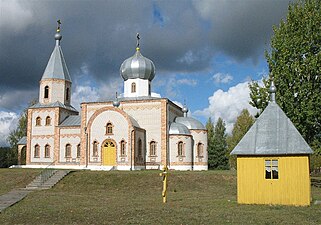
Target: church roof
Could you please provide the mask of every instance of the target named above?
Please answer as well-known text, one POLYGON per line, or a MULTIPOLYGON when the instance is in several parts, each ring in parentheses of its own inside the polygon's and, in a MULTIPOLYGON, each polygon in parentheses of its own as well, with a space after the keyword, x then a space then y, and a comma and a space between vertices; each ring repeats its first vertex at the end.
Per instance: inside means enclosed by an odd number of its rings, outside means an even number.
POLYGON ((190 132, 188 128, 184 125, 179 123, 174 122, 170 124, 169 134, 177 134, 186 135, 190 135, 190 132))
POLYGON ((189 129, 193 129, 204 130, 206 129, 202 123, 195 119, 191 117, 177 117, 175 120, 175 122, 180 123, 184 125, 189 129))
POLYGON ((18 142, 17 145, 26 145, 27 143, 27 137, 26 136, 22 137, 18 142))
POLYGON ((81 124, 81 116, 77 115, 70 115, 58 126, 80 126, 81 124))
POLYGON ((39 103, 39 102, 28 108, 51 108, 56 107, 65 108, 65 109, 73 111, 78 112, 74 107, 70 105, 66 105, 58 101, 55 101, 57 102, 47 104, 43 104, 39 103))
POLYGON ((277 103, 272 101, 268 105, 264 111, 245 135, 233 150, 231 153, 233 155, 280 155, 311 154, 312 150, 303 138, 290 120, 278 105, 277 103))
POLYGON ((42 80, 47 79, 63 79, 71 82, 71 80, 67 67, 60 45, 60 41, 62 37, 60 33, 55 34, 56 45, 52 53, 48 62, 45 70, 42 77, 42 80))

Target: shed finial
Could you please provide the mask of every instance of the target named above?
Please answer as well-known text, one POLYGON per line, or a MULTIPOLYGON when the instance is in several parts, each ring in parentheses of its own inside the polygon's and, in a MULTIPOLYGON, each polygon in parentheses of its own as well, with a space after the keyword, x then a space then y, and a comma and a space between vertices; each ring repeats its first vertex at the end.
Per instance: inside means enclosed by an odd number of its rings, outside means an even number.
POLYGON ((275 98, 276 88, 274 84, 274 82, 272 78, 269 90, 270 96, 270 101, 272 102, 276 102, 275 98))
POLYGON ((138 52, 140 49, 140 45, 139 40, 140 42, 140 36, 138 32, 136 36, 137 40, 136 49, 138 52))

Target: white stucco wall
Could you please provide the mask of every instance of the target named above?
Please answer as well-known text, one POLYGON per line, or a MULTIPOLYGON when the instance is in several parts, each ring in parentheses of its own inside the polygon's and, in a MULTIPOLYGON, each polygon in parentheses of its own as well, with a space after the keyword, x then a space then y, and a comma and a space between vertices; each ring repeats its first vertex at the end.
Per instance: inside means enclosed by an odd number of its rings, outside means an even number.
POLYGON ((185 163, 190 163, 192 160, 192 137, 187 135, 170 135, 169 142, 170 150, 169 148, 170 160, 170 164, 173 163, 179 163, 183 165, 185 163), (183 150, 184 154, 183 157, 179 157, 178 154, 178 144, 181 140, 183 143, 183 150))
POLYGON ((156 148, 157 152, 156 156, 158 157, 154 158, 156 163, 161 161, 161 150, 162 146, 161 137, 161 126, 162 128, 161 119, 161 101, 156 101, 154 102, 148 102, 130 103, 126 103, 122 105, 124 111, 129 115, 135 119, 141 128, 145 129, 146 133, 146 161, 151 162, 148 156, 149 150, 149 143, 154 140, 157 144, 156 148))
POLYGON ((125 81, 124 82, 124 97, 135 97, 146 96, 150 96, 149 84, 151 85, 149 80, 142 79, 138 78, 134 79, 129 79, 125 81), (136 92, 132 92, 132 83, 135 83, 136 85, 136 92))
MULTIPOLYGON (((116 150, 118 159, 120 156, 120 148, 119 144, 123 138, 127 143, 126 150, 129 151, 129 145, 130 139, 128 126, 128 122, 124 116, 119 113, 115 111, 104 111, 97 116, 94 120, 90 128, 89 141, 90 162, 97 162, 101 163, 101 149, 103 142, 107 139, 111 139, 115 141, 116 145, 116 150), (113 130, 113 135, 106 135, 106 125, 109 121, 114 125, 113 130), (93 157, 93 144, 94 140, 98 142, 98 157, 93 157)), ((128 152, 125 161, 128 162, 129 154, 128 152)))
POLYGON ((34 135, 53 135, 54 133, 54 129, 55 113, 54 109, 45 109, 47 110, 35 111, 32 114, 32 127, 31 134, 34 135), (45 125, 47 116, 50 116, 51 120, 51 125, 47 126, 48 125, 45 125), (40 126, 36 126, 36 118, 39 117, 41 118, 41 124, 40 126))
POLYGON ((53 162, 54 152, 54 138, 52 137, 40 137, 38 138, 33 138, 31 141, 31 156, 30 158, 32 163, 48 163, 53 162), (34 152, 35 146, 37 143, 40 147, 40 156, 39 158, 35 158, 34 156, 34 152), (50 146, 50 157, 48 158, 45 157, 45 145, 46 145, 49 144, 50 146))
POLYGON ((61 137, 60 140, 59 158, 59 162, 78 162, 79 160, 77 157, 77 145, 80 144, 80 137, 75 135, 76 136, 71 136, 61 137), (69 144, 71 145, 71 158, 69 159, 68 160, 65 156, 66 145, 69 144))
POLYGON ((194 142, 193 145, 194 157, 193 161, 196 162, 206 162, 206 164, 208 160, 207 141, 207 133, 206 131, 196 130, 190 130, 193 137, 194 142), (197 152, 197 147, 199 143, 202 143, 203 145, 203 157, 198 157, 197 152))

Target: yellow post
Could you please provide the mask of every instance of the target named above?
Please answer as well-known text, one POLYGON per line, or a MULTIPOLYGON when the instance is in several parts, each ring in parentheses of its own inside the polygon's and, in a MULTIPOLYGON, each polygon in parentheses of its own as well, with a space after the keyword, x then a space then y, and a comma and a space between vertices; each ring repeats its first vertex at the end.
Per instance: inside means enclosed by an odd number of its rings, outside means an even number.
POLYGON ((159 174, 159 175, 163 177, 163 192, 162 190, 163 203, 166 203, 167 201, 167 183, 168 169, 166 165, 163 168, 163 172, 159 174))

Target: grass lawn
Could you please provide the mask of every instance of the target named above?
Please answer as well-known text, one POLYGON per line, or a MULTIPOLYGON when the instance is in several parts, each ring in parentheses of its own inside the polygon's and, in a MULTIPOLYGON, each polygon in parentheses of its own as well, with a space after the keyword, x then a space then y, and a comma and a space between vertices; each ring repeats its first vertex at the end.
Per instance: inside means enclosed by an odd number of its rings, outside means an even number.
MULTIPOLYGON (((313 205, 306 207, 273 206, 255 205, 238 205, 236 201, 236 173, 229 171, 185 172, 170 172, 169 180, 168 203, 163 205, 161 196, 162 184, 162 179, 159 175, 159 171, 138 171, 126 172, 116 171, 106 172, 78 171, 70 174, 56 185, 53 189, 33 192, 20 202, 4 211, 0 216, 0 224, 179 224, 314 224, 321 224, 321 205, 313 205)), ((321 188, 312 188, 313 199, 321 200, 321 188)), ((22 170, 19 175, 17 171, 13 171, 17 177, 31 172, 28 170, 22 170)), ((1 187, 4 182, 2 173, 7 173, 7 170, 0 170, 0 177, 1 187)))
POLYGON ((39 174, 41 170, 29 169, 0 169, 0 195, 1 195, 10 191, 15 188, 22 188, 26 186, 28 184, 39 174))

